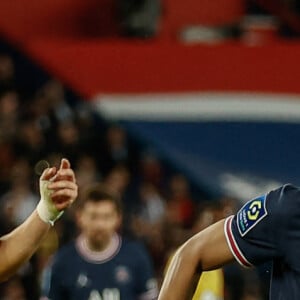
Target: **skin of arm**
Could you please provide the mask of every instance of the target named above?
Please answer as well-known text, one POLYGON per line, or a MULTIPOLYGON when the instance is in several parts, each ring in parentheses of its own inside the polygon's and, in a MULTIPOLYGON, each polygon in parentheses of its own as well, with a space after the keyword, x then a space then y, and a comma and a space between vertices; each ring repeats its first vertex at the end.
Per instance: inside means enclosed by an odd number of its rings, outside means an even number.
MULTIPOLYGON (((20 266, 30 258, 37 249, 49 230, 50 226, 51 225, 42 221, 36 210, 27 218, 27 220, 10 233, 0 238, 0 281, 4 281, 17 271, 20 266)), ((54 168, 46 169, 41 176, 41 180, 48 180, 52 178, 52 182, 47 186, 52 191, 51 198, 56 208, 60 211, 68 207, 77 197, 77 187, 73 170, 70 168, 70 164, 67 159, 62 159, 59 171, 54 168)))
POLYGON ((235 261, 227 243, 224 231, 224 224, 225 220, 221 220, 195 235, 180 247, 176 252, 172 260, 165 277, 162 286, 158 299, 159 300, 181 300, 186 299, 189 288, 192 282, 193 277, 196 271, 200 273, 203 271, 207 271, 218 268, 230 262, 235 261))

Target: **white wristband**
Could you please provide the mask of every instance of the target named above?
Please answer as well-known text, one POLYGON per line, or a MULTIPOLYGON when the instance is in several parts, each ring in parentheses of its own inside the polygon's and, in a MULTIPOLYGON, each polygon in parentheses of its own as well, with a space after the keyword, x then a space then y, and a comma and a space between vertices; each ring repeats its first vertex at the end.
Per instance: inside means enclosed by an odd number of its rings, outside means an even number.
POLYGON ((40 183, 40 190, 41 198, 37 206, 37 212, 42 221, 49 224, 53 226, 55 222, 58 218, 60 218, 64 211, 59 211, 55 206, 51 198, 51 191, 47 188, 49 181, 41 180, 40 183))

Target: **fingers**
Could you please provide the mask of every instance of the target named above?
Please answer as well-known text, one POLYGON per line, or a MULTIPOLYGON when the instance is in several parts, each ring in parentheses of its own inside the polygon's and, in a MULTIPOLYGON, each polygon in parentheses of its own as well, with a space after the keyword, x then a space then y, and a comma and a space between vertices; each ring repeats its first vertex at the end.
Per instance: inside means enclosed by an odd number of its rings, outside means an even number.
POLYGON ((50 182, 48 185, 48 189, 50 189, 54 191, 56 190, 65 189, 77 190, 77 186, 74 182, 66 180, 62 180, 60 181, 50 182))
POLYGON ((51 195, 52 200, 55 202, 57 202, 54 204, 57 204, 58 201, 59 203, 68 202, 73 203, 77 195, 77 190, 67 189, 61 189, 63 190, 58 190, 54 192, 51 195))
POLYGON ((66 159, 65 158, 61 160, 60 166, 56 173, 54 177, 51 178, 51 181, 68 180, 75 182, 76 182, 74 171, 71 168, 70 162, 66 159))
POLYGON ((51 198, 53 202, 53 203, 58 211, 59 211, 63 210, 71 205, 75 200, 77 196, 77 188, 76 190, 72 189, 62 189, 60 190, 55 191, 51 194, 51 198))
POLYGON ((70 162, 66 159, 62 159, 60 165, 59 170, 54 167, 45 169, 41 176, 41 180, 49 181, 48 189, 52 190, 52 199, 58 196, 63 197, 67 202, 69 198, 75 198, 71 201, 74 201, 77 196, 77 190, 78 188, 76 184, 76 180, 74 172, 71 168, 70 162))
POLYGON ((50 168, 46 168, 43 172, 40 178, 42 180, 49 180, 55 176, 56 172, 56 168, 54 167, 50 168))
POLYGON ((62 197, 68 201, 68 199, 72 201, 74 201, 77 196, 78 192, 78 187, 76 183, 71 181, 65 180, 59 180, 61 181, 50 182, 48 185, 48 189, 52 191, 51 196, 52 199, 58 196, 62 197))
POLYGON ((67 159, 63 158, 61 161, 60 166, 58 170, 54 167, 50 168, 46 168, 43 172, 40 178, 42 180, 50 180, 52 181, 59 180, 64 176, 70 180, 73 181, 75 180, 75 176, 73 170, 69 168, 71 167, 70 163, 67 159))
POLYGON ((72 169, 68 168, 69 169, 59 169, 56 174, 51 180, 52 182, 68 180, 72 182, 76 182, 75 177, 74 171, 72 169))
POLYGON ((55 206, 59 211, 64 209, 69 206, 74 202, 77 197, 78 193, 78 187, 76 183, 72 181, 66 180, 61 180, 57 181, 53 181, 48 184, 48 189, 52 190, 51 197, 52 201, 55 206))
POLYGON ((60 211, 64 210, 70 206, 72 204, 68 202, 64 202, 62 203, 56 203, 55 205, 57 210, 60 211))
POLYGON ((71 166, 70 162, 66 159, 64 157, 61 161, 60 167, 59 170, 65 169, 69 169, 71 166))
POLYGON ((37 211, 41 219, 47 223, 53 224, 62 214, 61 212, 72 204, 76 200, 78 193, 78 189, 74 172, 71 168, 70 162, 66 159, 62 159, 60 165, 58 169, 54 167, 45 169, 40 178, 40 182, 41 200, 37 207, 37 211))

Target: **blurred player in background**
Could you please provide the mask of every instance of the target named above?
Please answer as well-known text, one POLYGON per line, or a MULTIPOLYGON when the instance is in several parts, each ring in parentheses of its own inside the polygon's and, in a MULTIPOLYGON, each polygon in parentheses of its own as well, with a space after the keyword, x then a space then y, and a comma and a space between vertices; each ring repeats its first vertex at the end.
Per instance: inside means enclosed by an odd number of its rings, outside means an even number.
POLYGON ((204 271, 217 268, 236 259, 242 266, 249 267, 271 261, 273 262, 272 279, 270 295, 270 300, 291 300, 300 299, 300 189, 288 184, 247 202, 235 216, 231 216, 218 222, 195 235, 179 248, 173 258, 163 283, 158 300, 181 300, 185 298, 193 276, 196 271, 204 271))
POLYGON ((122 238, 117 232, 121 224, 121 205, 119 199, 110 193, 99 184, 95 184, 88 188, 82 195, 77 213, 77 220, 81 233, 75 241, 61 249, 55 256, 52 263, 44 273, 42 292, 44 299, 63 300, 99 300, 118 300, 122 299, 131 300, 142 299, 147 300, 156 299, 158 294, 156 282, 154 278, 151 262, 144 248, 139 244, 122 238))
POLYGON ((68 160, 62 159, 58 170, 54 167, 45 169, 40 178, 40 194, 41 198, 35 211, 28 217, 26 221, 10 233, 4 236, 0 240, 0 280, 5 280, 17 271, 21 265, 29 259, 37 249, 51 226, 61 216, 63 212, 77 197, 77 186, 75 180, 75 176, 68 160))

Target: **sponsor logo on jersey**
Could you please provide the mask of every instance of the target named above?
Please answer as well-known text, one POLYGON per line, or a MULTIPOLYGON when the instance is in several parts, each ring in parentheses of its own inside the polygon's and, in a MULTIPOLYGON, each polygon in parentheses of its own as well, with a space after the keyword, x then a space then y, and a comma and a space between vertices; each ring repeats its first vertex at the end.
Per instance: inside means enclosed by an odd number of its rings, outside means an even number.
POLYGON ((239 233, 243 236, 246 234, 254 227, 267 215, 266 204, 266 195, 264 195, 257 198, 251 200, 246 203, 240 210, 237 215, 237 222, 239 233))

